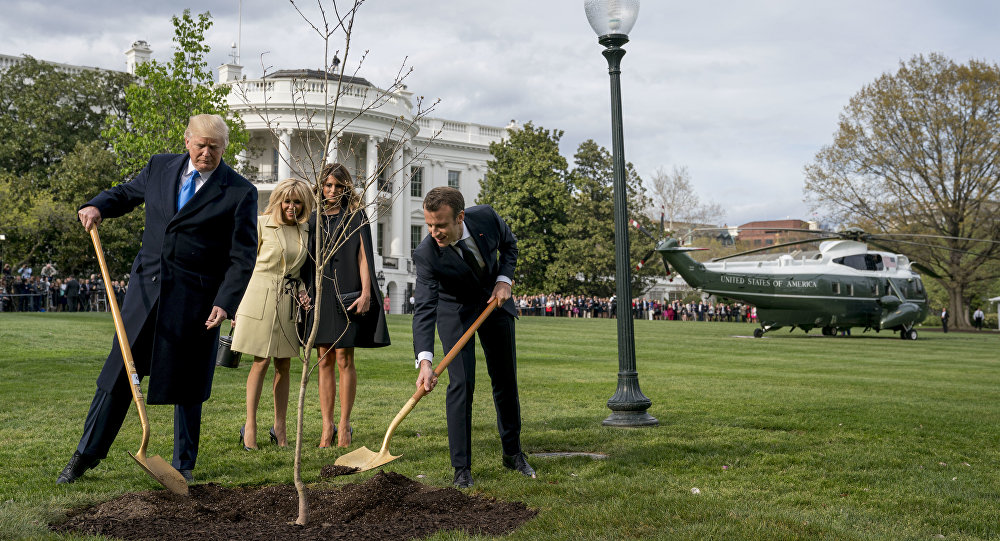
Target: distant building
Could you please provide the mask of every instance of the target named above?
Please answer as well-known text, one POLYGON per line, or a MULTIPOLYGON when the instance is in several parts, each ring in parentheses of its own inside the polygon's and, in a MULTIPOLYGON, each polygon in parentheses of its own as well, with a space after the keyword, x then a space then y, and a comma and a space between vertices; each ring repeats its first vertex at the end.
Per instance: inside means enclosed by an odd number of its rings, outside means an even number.
POLYGON ((746 223, 738 227, 738 239, 746 248, 757 248, 815 237, 808 233, 789 230, 818 230, 818 223, 791 219, 785 220, 755 221, 746 223))
MULTIPOLYGON (((38 61, 53 66, 59 71, 71 74, 78 74, 84 71, 102 71, 101 68, 73 65, 54 62, 38 59, 38 61)), ((23 56, 17 56, 0 54, 0 71, 4 71, 25 60, 23 56)))

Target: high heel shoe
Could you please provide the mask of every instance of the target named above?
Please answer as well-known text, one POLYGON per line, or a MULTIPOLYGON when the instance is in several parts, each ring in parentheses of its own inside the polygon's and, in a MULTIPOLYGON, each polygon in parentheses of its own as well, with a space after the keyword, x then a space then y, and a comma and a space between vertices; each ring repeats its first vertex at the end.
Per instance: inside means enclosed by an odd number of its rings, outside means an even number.
POLYGON ((239 430, 239 442, 243 447, 245 451, 256 451, 257 449, 249 447, 246 445, 244 440, 245 436, 245 426, 241 426, 239 430))
POLYGON ((271 443, 276 445, 278 444, 278 440, 274 427, 272 426, 269 431, 269 432, 271 443))

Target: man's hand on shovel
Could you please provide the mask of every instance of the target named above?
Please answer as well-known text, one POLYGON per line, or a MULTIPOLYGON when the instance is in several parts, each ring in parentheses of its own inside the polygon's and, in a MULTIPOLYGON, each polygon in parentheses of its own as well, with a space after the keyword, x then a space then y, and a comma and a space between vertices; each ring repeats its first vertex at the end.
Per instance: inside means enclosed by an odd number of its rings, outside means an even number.
POLYGON ((431 360, 423 360, 420 364, 420 370, 416 382, 416 386, 418 389, 422 387, 426 393, 431 392, 437 384, 438 376, 433 372, 431 360))

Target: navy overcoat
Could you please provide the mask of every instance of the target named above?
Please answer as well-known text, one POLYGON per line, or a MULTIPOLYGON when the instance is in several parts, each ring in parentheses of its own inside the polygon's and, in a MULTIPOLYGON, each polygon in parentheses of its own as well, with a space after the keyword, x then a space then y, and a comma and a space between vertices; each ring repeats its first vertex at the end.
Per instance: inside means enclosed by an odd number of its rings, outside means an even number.
MULTIPOLYGON (((132 344, 148 318, 153 326, 152 354, 149 358, 134 357, 139 375, 150 375, 146 401, 151 404, 191 404, 203 402, 210 396, 219 332, 218 328, 207 330, 204 325, 214 306, 220 306, 231 318, 235 313, 252 273, 256 257, 257 192, 255 187, 223 162, 180 212, 175 209, 180 176, 190 160, 187 153, 155 155, 135 178, 103 192, 84 205, 97 207, 104 219, 120 216, 145 203, 145 223, 141 248, 131 268, 128 290, 123 303, 122 313, 126 332, 132 344)), ((109 392, 127 380, 117 338, 97 382, 99 388, 109 392)))

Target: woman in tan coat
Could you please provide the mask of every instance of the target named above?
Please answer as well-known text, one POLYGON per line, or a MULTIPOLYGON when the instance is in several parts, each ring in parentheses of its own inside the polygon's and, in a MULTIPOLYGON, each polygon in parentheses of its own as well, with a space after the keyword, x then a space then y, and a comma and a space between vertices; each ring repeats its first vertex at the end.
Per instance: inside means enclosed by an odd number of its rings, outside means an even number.
POLYGON ((246 450, 256 450, 257 411, 270 358, 274 357, 275 373, 273 386, 274 400, 274 421, 270 431, 271 441, 281 446, 286 446, 286 417, 289 393, 290 358, 298 354, 300 346, 295 317, 300 303, 308 306, 309 300, 300 277, 300 270, 307 259, 308 228, 305 222, 310 214, 313 200, 309 186, 301 180, 287 179, 280 182, 271 194, 268 205, 257 224, 258 243, 256 263, 248 286, 234 318, 235 331, 232 349, 255 357, 247 380, 246 399, 247 415, 245 425, 240 428, 240 442, 246 450))

